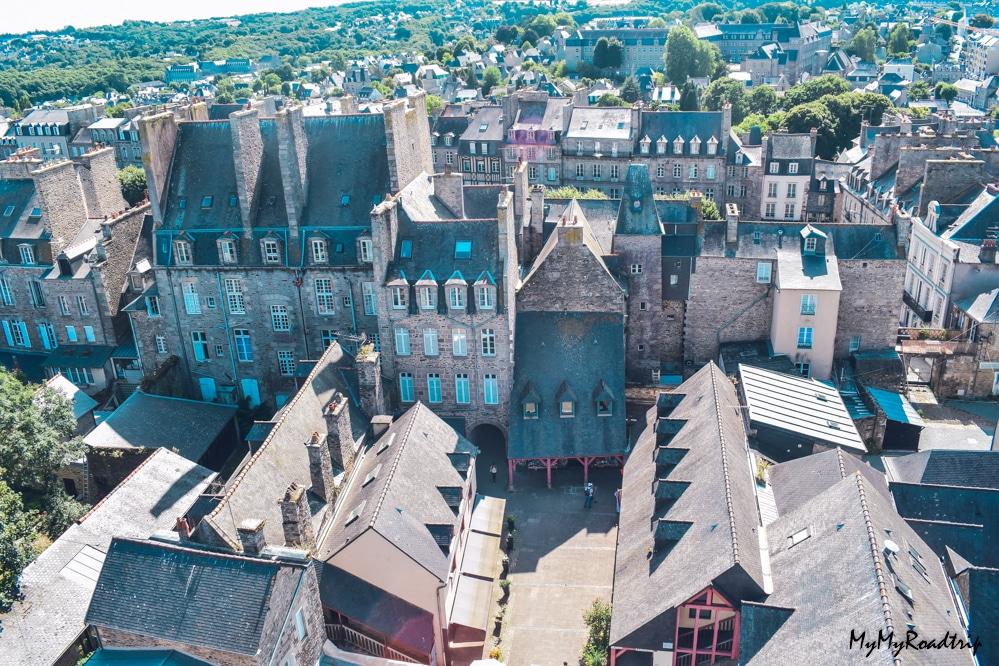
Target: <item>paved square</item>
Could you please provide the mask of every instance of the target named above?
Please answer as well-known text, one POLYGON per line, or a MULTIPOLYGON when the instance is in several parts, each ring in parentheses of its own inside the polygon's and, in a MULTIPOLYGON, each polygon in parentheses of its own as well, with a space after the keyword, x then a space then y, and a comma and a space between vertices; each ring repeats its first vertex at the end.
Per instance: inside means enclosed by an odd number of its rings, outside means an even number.
MULTIPOLYGON (((621 475, 618 469, 595 470, 590 476, 596 487, 596 499, 591 509, 583 509, 582 470, 578 465, 567 469, 553 472, 553 489, 545 488, 544 471, 529 471, 520 466, 515 475, 516 491, 507 494, 507 513, 516 517, 515 540, 510 569, 511 593, 501 637, 502 660, 510 666, 576 666, 587 637, 583 614, 596 597, 610 602, 617 530, 614 491, 620 484, 621 475)), ((480 492, 495 494, 502 492, 487 481, 480 486, 480 492)))

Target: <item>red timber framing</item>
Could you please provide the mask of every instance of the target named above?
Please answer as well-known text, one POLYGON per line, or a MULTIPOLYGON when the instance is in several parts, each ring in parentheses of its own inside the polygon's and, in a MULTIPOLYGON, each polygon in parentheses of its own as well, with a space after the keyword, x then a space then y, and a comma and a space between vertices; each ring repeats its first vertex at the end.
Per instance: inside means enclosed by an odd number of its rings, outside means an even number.
POLYGON ((583 466, 584 476, 584 484, 588 482, 589 468, 592 463, 600 458, 611 458, 617 461, 619 467, 623 474, 624 459, 624 455, 613 455, 609 456, 599 456, 577 457, 578 456, 529 459, 508 459, 508 490, 514 490, 514 473, 518 464, 526 464, 532 461, 538 461, 544 465, 546 476, 547 487, 552 489, 552 470, 558 461, 563 460, 576 460, 583 466))
POLYGON ((712 588, 708 587, 677 608, 673 666, 698 666, 702 664, 714 664, 720 660, 732 660, 737 658, 740 623, 740 615, 733 605, 718 592, 712 588))

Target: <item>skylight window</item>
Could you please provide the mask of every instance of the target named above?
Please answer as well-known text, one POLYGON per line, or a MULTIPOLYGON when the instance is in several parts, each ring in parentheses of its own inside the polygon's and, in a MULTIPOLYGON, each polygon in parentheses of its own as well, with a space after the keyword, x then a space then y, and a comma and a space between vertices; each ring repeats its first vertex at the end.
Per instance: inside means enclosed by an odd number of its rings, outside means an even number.
POLYGON ((8 205, 4 210, 3 216, 6 217, 10 217, 12 216, 15 209, 16 208, 12 205, 8 205))
POLYGON ((380 464, 377 466, 367 474, 362 483, 362 487, 366 486, 376 479, 381 468, 380 464))
POLYGON ((363 511, 367 500, 364 500, 359 503, 350 513, 347 517, 344 524, 345 527, 349 525, 358 519, 363 511))
POLYGON ((412 257, 412 240, 405 239, 401 241, 400 254, 401 258, 405 258, 407 259, 412 257))
POLYGON ((30 214, 29 216, 33 218, 40 218, 42 214, 42 209, 39 207, 35 207, 31 209, 30 214))
POLYGON ((201 208, 206 209, 211 208, 213 204, 213 195, 206 195, 201 200, 201 208))
POLYGON ((481 123, 479 127, 479 132, 483 132, 487 131, 488 127, 488 123, 481 123))
POLYGON ((341 196, 340 203, 342 207, 347 207, 350 203, 350 196, 349 194, 345 194, 341 196))
POLYGON ((383 438, 377 450, 376 455, 380 454, 389 448, 393 444, 395 437, 395 433, 392 433, 388 436, 383 438))
POLYGON ((789 543, 788 548, 793 547, 799 544, 811 536, 810 530, 809 528, 805 528, 794 533, 788 537, 789 543))
POLYGON ((229 207, 236 207, 238 204, 238 198, 236 194, 231 194, 229 198, 229 207))
POLYGON ((186 208, 186 197, 178 197, 178 209, 182 210, 186 208))
POLYGON ((619 121, 617 124, 617 129, 623 129, 625 128, 625 124, 623 121, 619 121))
POLYGON ((470 258, 472 249, 472 242, 469 240, 459 240, 455 242, 455 248, 454 255, 456 259, 466 259, 470 258))

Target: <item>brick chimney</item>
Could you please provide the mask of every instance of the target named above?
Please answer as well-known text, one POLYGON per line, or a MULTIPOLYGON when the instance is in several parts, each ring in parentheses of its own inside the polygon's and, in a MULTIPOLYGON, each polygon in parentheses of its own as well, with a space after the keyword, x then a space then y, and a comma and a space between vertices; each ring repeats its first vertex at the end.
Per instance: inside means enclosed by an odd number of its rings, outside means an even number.
POLYGON ((328 504, 332 505, 335 499, 336 493, 333 476, 332 463, 329 448, 318 433, 314 432, 306 444, 309 460, 311 487, 313 494, 326 500, 328 504))
POLYGON ((373 344, 364 344, 355 359, 355 365, 358 375, 361 408, 369 416, 385 412, 380 366, 380 353, 374 350, 373 344))
POLYGON ((303 111, 301 106, 293 106, 276 113, 279 165, 283 189, 290 236, 295 238, 299 232, 299 222, 304 209, 306 193, 308 189, 308 176, 306 166, 307 147, 304 128, 303 111))
POLYGON ((292 547, 300 547, 311 551, 315 544, 315 535, 312 527, 311 512, 306 489, 295 482, 292 482, 281 499, 280 504, 285 542, 285 546, 292 547))
POLYGON ((237 534, 244 554, 250 556, 258 556, 266 545, 264 533, 264 521, 257 519, 245 519, 237 528, 237 534))
POLYGON ((324 418, 326 423, 328 451, 331 461, 339 465, 345 472, 349 472, 354 462, 355 454, 354 443, 348 398, 340 392, 335 392, 330 402, 324 410, 324 418))
POLYGON ((996 239, 989 238, 984 240, 980 246, 979 257, 980 262, 984 264, 990 264, 995 263, 997 251, 997 243, 996 239))

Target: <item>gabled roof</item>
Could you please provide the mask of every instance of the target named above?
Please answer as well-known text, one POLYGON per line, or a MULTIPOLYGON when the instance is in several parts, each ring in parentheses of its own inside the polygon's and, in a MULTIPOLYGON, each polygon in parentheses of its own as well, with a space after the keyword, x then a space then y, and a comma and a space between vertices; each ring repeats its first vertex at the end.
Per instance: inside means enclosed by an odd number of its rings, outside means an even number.
POLYGON ((3 618, 3 630, 0 634, 0 650, 4 663, 10 666, 34 666, 53 663, 67 650, 85 628, 84 616, 111 541, 114 536, 144 538, 159 530, 172 528, 177 517, 184 514, 206 489, 215 473, 168 450, 159 449, 152 454, 77 523, 73 525, 25 568, 20 577, 20 591, 23 596, 3 618))
POLYGON ((81 389, 67 379, 60 372, 51 378, 46 382, 46 386, 54 390, 64 397, 72 401, 74 419, 79 419, 85 414, 94 410, 99 404, 81 389))
POLYGON ((885 459, 889 481, 911 484, 930 485, 999 490, 999 451, 930 450, 885 459))
POLYGON ((246 655, 266 654, 272 650, 278 635, 265 632, 269 617, 283 620, 288 613, 296 585, 308 570, 308 563, 295 564, 224 554, 151 541, 116 538, 111 543, 86 616, 87 624, 125 631, 156 639, 246 655))
POLYGON ((660 649, 664 635, 673 636, 673 619, 668 612, 710 585, 716 585, 728 599, 763 598, 764 570, 757 531, 761 529, 752 478, 748 471, 746 432, 736 389, 716 365, 709 363, 670 394, 662 394, 657 404, 646 413, 644 427, 625 465, 612 605, 611 644, 653 650, 660 649), (657 525, 687 526, 670 551, 659 552, 654 538, 657 525))
POLYGON ((718 141, 717 156, 726 154, 725 135, 723 128, 723 111, 642 111, 641 116, 641 128, 638 134, 640 139, 648 136, 652 142, 656 142, 661 138, 666 138, 668 154, 675 154, 674 142, 679 136, 683 141, 682 154, 691 155, 691 141, 696 137, 701 142, 697 154, 708 155, 708 141, 713 137, 718 141))
POLYGON ((773 490, 779 513, 783 515, 799 508, 840 481, 857 472, 863 474, 882 495, 888 497, 888 486, 884 474, 875 469, 857 457, 836 448, 829 450, 778 464, 770 468, 767 473, 773 490))
MULTIPOLYGON (((856 662, 858 653, 845 641, 829 643, 825 638, 831 635, 850 636, 851 630, 864 631, 876 641, 878 632, 895 630, 896 637, 914 625, 920 636, 965 635, 952 601, 947 578, 932 551, 895 511, 889 500, 863 474, 853 473, 767 527, 774 590, 762 604, 743 604, 740 662, 753 666, 780 663, 807 663, 822 666, 856 662)), ((973 664, 970 651, 946 650, 903 650, 899 658, 902 664, 973 664)), ((898 664, 887 645, 863 660, 866 664, 898 664)))
POLYGON ((338 509, 331 529, 319 548, 318 558, 328 562, 370 528, 407 554, 442 582, 448 574, 448 561, 427 525, 453 525, 457 519, 438 487, 464 487, 465 480, 452 457, 456 453, 458 459, 476 455, 477 449, 422 403, 417 403, 396 420, 382 436, 366 452, 352 476, 353 481, 337 500, 338 509))

